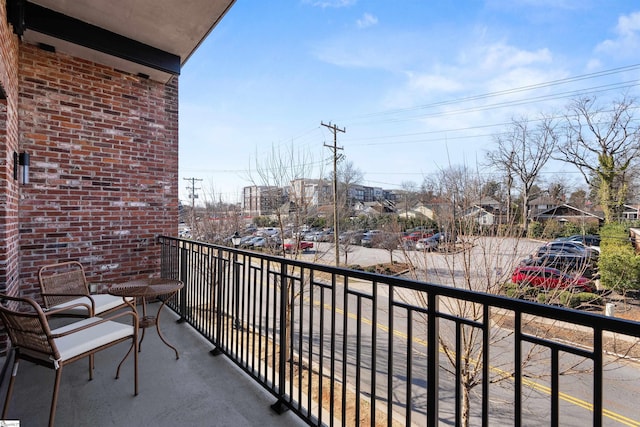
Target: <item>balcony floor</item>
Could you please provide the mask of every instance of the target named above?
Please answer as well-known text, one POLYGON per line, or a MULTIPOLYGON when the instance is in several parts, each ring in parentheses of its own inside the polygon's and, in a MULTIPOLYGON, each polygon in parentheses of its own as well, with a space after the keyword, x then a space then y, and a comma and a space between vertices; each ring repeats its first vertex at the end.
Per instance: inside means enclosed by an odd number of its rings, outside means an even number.
MULTIPOLYGON (((164 337, 180 351, 180 359, 176 360, 173 351, 162 343, 154 329, 148 329, 139 356, 139 396, 133 396, 133 359, 131 354, 123 366, 119 380, 114 379, 116 367, 128 348, 126 342, 96 354, 94 380, 88 382, 88 359, 84 359, 64 367, 55 422, 59 426, 132 426, 136 425, 171 426, 298 426, 307 425, 290 411, 278 416, 269 406, 277 400, 246 375, 224 356, 212 357, 209 352, 214 347, 202 338, 186 323, 178 324, 176 315, 165 307, 160 322, 164 337)), ((47 424, 55 371, 23 361, 20 366, 7 419, 20 420, 22 426, 43 426, 47 424)), ((2 386, 0 405, 5 401, 7 379, 2 386)))

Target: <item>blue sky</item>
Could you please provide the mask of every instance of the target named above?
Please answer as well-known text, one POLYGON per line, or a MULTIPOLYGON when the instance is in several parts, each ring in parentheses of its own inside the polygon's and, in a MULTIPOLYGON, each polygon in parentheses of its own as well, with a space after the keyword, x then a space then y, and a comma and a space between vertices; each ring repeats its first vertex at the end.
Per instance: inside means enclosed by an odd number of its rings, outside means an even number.
MULTIPOLYGON (((333 135, 321 122, 335 124, 347 132, 337 134, 341 153, 365 174, 363 184, 396 189, 404 182, 422 183, 423 178, 449 166, 465 165, 478 169, 494 136, 514 117, 560 114, 573 96, 594 92, 601 102, 627 94, 637 97, 640 80, 640 2, 625 0, 369 0, 238 0, 183 68, 180 77, 179 124, 180 128, 179 199, 187 201, 188 178, 198 178, 200 200, 213 198, 231 202, 238 201, 243 186, 268 183, 256 176, 256 168, 266 168, 271 153, 293 152, 306 158, 305 178, 318 178, 329 174, 331 151, 323 145, 333 143, 333 135)), ((551 163, 544 174, 549 179, 562 175, 566 181, 580 186, 579 176, 561 165, 551 163)))

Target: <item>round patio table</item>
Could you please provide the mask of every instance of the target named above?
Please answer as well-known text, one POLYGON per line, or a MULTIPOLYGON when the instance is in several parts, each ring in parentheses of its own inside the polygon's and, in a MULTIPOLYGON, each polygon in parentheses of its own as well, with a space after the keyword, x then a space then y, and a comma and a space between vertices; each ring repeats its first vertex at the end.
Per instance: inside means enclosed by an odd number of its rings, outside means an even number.
MULTIPOLYGON (((162 334, 159 327, 159 318, 162 308, 166 305, 166 301, 173 297, 184 285, 182 281, 178 280, 161 278, 148 278, 129 281, 111 286, 107 293, 115 296, 140 298, 142 307, 142 316, 139 320, 139 326, 142 330, 142 334, 139 344, 139 351, 140 351, 146 328, 155 326, 158 335, 164 344, 173 349, 176 355, 176 359, 179 359, 179 353, 175 347, 168 343, 162 334), (165 297, 160 299, 162 303, 155 315, 147 315, 147 299, 157 298, 159 297, 165 297)), ((137 311, 135 303, 129 303, 133 309, 137 311)))

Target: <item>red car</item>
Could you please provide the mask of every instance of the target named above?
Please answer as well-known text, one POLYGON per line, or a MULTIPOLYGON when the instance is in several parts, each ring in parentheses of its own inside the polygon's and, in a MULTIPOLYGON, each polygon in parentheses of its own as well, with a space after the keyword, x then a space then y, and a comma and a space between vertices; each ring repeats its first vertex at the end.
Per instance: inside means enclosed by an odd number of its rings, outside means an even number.
POLYGON ((404 236, 403 235, 403 240, 408 240, 416 242, 421 239, 427 238, 433 236, 433 232, 416 231, 404 236))
MULTIPOLYGON (((313 248, 314 247, 314 243, 309 241, 301 240, 298 243, 298 251, 305 251, 313 248)), ((296 247, 296 245, 295 240, 291 239, 287 239, 284 243, 283 247, 286 252, 294 252, 296 247)))
POLYGON ((576 288, 588 292, 593 292, 595 289, 593 282, 589 279, 579 275, 575 276, 565 273, 560 270, 553 268, 541 266, 519 266, 514 271, 512 277, 513 284, 526 285, 547 289, 552 289, 561 288, 559 289, 576 288))

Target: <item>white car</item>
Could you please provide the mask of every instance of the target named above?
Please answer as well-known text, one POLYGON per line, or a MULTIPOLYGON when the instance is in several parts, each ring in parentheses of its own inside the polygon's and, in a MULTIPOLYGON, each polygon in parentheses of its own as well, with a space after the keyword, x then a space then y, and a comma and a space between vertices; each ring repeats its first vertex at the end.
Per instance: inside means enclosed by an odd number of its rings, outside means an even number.
POLYGON ((432 251, 437 249, 438 247, 439 241, 438 239, 431 236, 431 237, 419 239, 416 243, 415 246, 416 250, 432 251))

